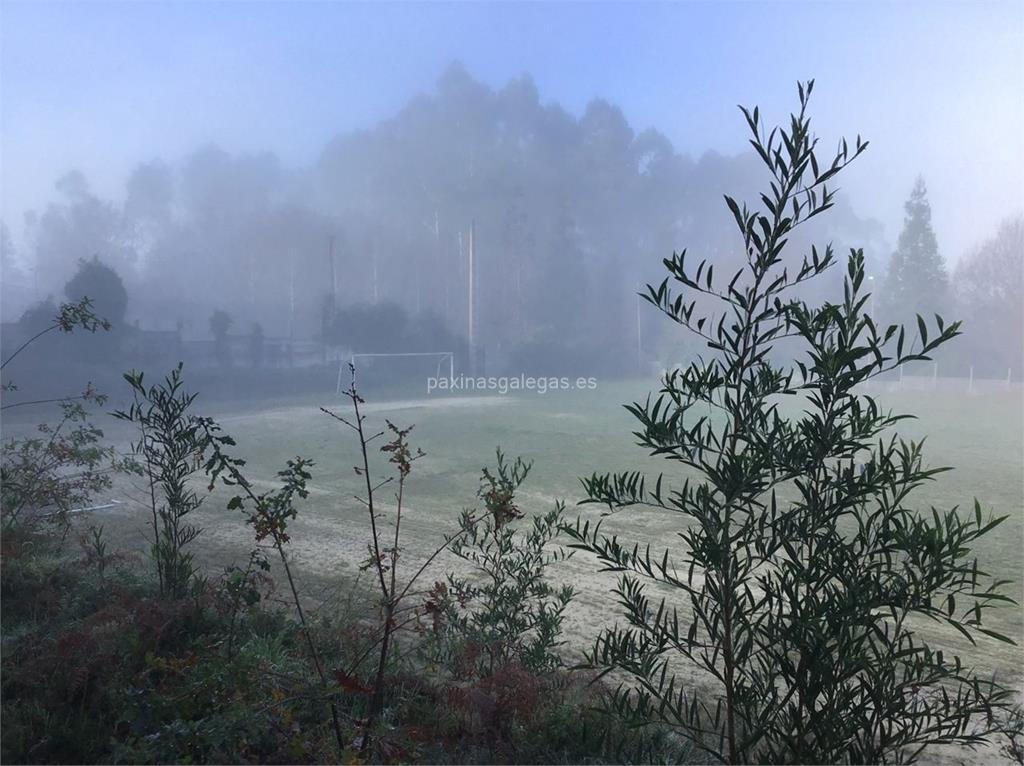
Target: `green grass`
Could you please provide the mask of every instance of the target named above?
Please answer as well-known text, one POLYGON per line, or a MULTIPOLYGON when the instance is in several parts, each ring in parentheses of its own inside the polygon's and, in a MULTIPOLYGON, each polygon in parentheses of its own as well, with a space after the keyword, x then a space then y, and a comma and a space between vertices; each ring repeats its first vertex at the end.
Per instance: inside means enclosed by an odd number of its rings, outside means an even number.
MULTIPOLYGON (((410 441, 425 451, 407 484, 407 513, 403 519, 403 568, 413 570, 453 526, 461 508, 474 506, 481 467, 493 464, 495 447, 534 461, 534 468, 519 498, 526 512, 545 511, 559 498, 571 506, 582 497, 578 477, 597 471, 640 469, 668 471, 667 479, 683 477, 672 464, 650 458, 634 444, 632 418, 620 405, 646 395, 652 383, 607 383, 595 391, 554 392, 456 399, 417 392, 403 401, 379 402, 367 391, 369 428, 382 429, 385 417, 403 427, 416 424, 410 441)), ((975 496, 986 510, 1009 517, 976 553, 991 574, 1012 580, 1019 601, 1024 580, 1024 437, 1021 389, 968 396, 963 391, 872 391, 884 405, 919 417, 904 423, 901 432, 906 438, 928 437, 925 452, 929 464, 956 467, 917 491, 912 500, 919 509, 959 507, 972 512, 975 496)), ((291 533, 301 579, 313 599, 339 577, 352 576, 365 555, 368 526, 365 510, 353 496, 361 491, 362 481, 352 470, 358 461, 357 444, 347 428, 317 411, 320 403, 348 416, 348 403, 327 394, 319 399, 278 400, 242 411, 210 412, 238 442, 237 453, 247 459, 250 477, 269 482, 288 458, 300 455, 316 460, 310 494, 291 533)), ((559 575, 572 580, 581 591, 566 622, 573 650, 579 650, 595 635, 597 627, 615 619, 610 576, 598 574, 592 562, 578 556, 561 567, 559 575)), ((976 648, 928 623, 920 628, 928 637, 959 650, 970 664, 1019 678, 1024 640, 1020 607, 990 613, 990 627, 1018 639, 1014 648, 985 639, 976 648)), ((224 510, 225 491, 219 489, 198 514, 205 533, 195 545, 203 562, 218 568, 246 555, 251 539, 238 514, 224 510)), ((658 547, 673 546, 681 517, 647 510, 622 512, 607 521, 608 529, 626 538, 658 547)), ((122 507, 105 523, 121 543, 140 545, 146 519, 142 509, 122 507)), ((143 500, 142 487, 125 487, 126 495, 143 500)), ((450 561, 441 558, 433 571, 439 578, 450 561)), ((594 518, 600 512, 588 505, 578 510, 594 518)))

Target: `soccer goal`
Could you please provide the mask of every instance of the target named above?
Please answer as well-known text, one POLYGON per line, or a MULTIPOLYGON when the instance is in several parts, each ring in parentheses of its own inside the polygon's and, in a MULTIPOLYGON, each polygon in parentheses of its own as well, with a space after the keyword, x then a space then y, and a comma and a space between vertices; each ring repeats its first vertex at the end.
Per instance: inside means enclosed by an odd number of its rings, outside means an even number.
POLYGON ((379 353, 356 353, 341 361, 339 365, 336 388, 336 392, 339 396, 345 388, 346 371, 350 364, 354 370, 359 371, 361 363, 364 368, 389 358, 413 358, 417 357, 436 360, 436 366, 435 377, 440 378, 446 368, 449 379, 454 379, 454 352, 448 351, 433 352, 379 353))

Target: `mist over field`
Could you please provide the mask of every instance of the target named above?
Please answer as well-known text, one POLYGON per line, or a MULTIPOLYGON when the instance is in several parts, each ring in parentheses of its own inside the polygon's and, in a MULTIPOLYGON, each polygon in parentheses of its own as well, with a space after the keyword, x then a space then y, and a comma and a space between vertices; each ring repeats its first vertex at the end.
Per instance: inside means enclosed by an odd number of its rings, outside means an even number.
MULTIPOLYGON (((949 275, 1021 208, 1021 28, 1015 4, 723 5, 688 3, 643 6, 360 4, 13 4, 4 4, 3 121, 4 321, 14 322, 37 301, 60 298, 80 259, 96 256, 122 279, 129 299, 116 323, 210 339, 209 316, 218 308, 231 316, 230 334, 248 335, 256 322, 272 338, 323 339, 361 351, 448 350, 469 342, 468 236, 475 226, 474 344, 486 351, 492 371, 531 362, 541 374, 554 356, 620 375, 660 359, 680 340, 645 310, 638 351, 634 297, 638 285, 658 279, 661 259, 680 249, 729 262, 736 252, 722 193, 753 199, 763 177, 735 104, 759 105, 772 119, 786 116, 796 80, 816 77, 815 127, 828 143, 847 133, 871 139, 872 148, 842 182, 835 209, 806 239, 865 248, 869 274, 882 285, 903 223, 903 205, 919 175, 926 182, 940 259, 949 275), (387 316, 376 337, 347 337, 324 313, 372 308, 387 316), (799 37, 798 49, 773 60, 749 43, 758 36, 780 47, 799 37), (413 318, 418 337, 401 337, 399 312, 413 318)), ((941 303, 958 311, 953 288, 941 303)))
POLYGON ((2 357, 4 674, 5 762, 758 762, 892 762, 925 742, 937 758, 1020 761, 1024 510, 1024 8, 1020 2, 110 2, 0 1, 0 353, 2 357), (637 681, 640 697, 622 697, 567 670, 587 652, 588 671, 637 681), (969 690, 944 707, 917 706, 925 690, 969 690), (948 658, 954 654, 1001 689, 983 693, 948 658), (635 544, 673 559, 661 567, 627 551, 635 544), (622 571, 655 584, 636 591, 622 571))

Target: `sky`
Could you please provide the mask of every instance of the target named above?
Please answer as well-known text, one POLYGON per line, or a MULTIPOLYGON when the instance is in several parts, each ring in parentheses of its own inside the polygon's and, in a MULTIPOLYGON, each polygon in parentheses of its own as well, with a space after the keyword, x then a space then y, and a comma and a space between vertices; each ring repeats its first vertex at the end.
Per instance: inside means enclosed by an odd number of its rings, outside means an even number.
POLYGON ((82 170, 100 196, 117 199, 134 164, 157 157, 172 161, 211 141, 233 152, 273 151, 294 168, 314 162, 330 137, 384 120, 418 93, 429 92, 448 63, 459 59, 472 75, 495 87, 526 72, 533 76, 543 101, 557 101, 577 115, 597 96, 618 104, 636 130, 655 126, 684 153, 745 151, 747 130, 735 105, 759 105, 768 119, 783 120, 796 102, 796 81, 816 78, 813 117, 823 140, 859 134, 873 142, 868 152, 846 175, 845 187, 859 216, 879 219, 893 244, 902 221, 902 204, 919 172, 928 183, 941 251, 951 262, 993 233, 1001 219, 1024 208, 1024 2, 816 2, 534 3, 150 2, 74 2, 0 0, 0 215, 19 238, 26 210, 41 210, 56 196, 54 181, 70 169, 82 170))

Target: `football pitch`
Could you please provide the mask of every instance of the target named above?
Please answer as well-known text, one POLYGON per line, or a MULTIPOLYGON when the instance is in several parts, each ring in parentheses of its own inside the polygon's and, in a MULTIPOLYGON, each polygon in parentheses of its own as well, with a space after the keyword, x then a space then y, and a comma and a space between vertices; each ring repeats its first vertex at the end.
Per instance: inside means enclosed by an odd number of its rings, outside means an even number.
MULTIPOLYGON (((559 500, 566 502, 566 518, 599 518, 602 508, 576 505, 583 495, 578 478, 596 472, 627 470, 663 471, 671 484, 686 477, 677 464, 650 457, 635 444, 633 417, 621 405, 645 396, 657 383, 636 381, 601 384, 596 389, 462 396, 407 392, 400 398, 364 389, 368 432, 382 431, 388 420, 403 428, 414 425, 409 442, 426 454, 415 462, 407 483, 402 528, 401 570, 413 572, 454 527, 461 510, 480 506, 476 496, 482 467, 494 465, 496 448, 533 462, 533 468, 517 499, 526 514, 546 512, 559 500)), ((355 496, 363 494, 363 479, 353 471, 361 458, 353 432, 319 410, 321 404, 348 418, 352 404, 329 393, 319 396, 207 409, 199 399, 197 411, 214 416, 237 441, 236 454, 247 459, 246 471, 259 489, 270 489, 286 460, 300 455, 314 460, 309 497, 300 503, 298 518, 290 527, 292 553, 302 587, 314 606, 360 579, 359 565, 366 557, 369 526, 366 509, 355 496)), ((1024 417, 1020 386, 972 394, 961 391, 871 391, 884 406, 918 416, 901 424, 900 435, 917 440, 925 436, 926 464, 955 467, 911 494, 911 506, 926 512, 958 506, 971 514, 976 497, 985 511, 1010 517, 976 550, 982 569, 1013 582, 1012 595, 1020 601, 1024 570, 1024 417)), ((556 569, 553 576, 570 581, 579 589, 567 620, 567 651, 578 657, 602 625, 615 621, 614 574, 599 572, 594 561, 580 553, 556 569)), ((969 665, 1019 681, 1023 664, 1021 607, 1013 606, 988 613, 988 627, 1017 639, 1018 647, 980 638, 977 648, 933 622, 919 625, 924 636, 960 652, 969 665)), ((209 575, 234 562, 243 563, 253 539, 239 512, 226 510, 227 490, 218 488, 195 518, 204 530, 194 546, 209 575)), ((622 511, 605 519, 605 528, 626 541, 652 545, 652 552, 668 547, 679 562, 686 558, 676 534, 687 521, 680 515, 646 509, 622 511)), ((123 487, 127 501, 103 521, 122 547, 143 546, 147 516, 141 486, 123 487)), ((441 555, 426 574, 425 587, 453 566, 452 558, 441 555)), ((394 503, 393 491, 385 486, 378 497, 387 512, 394 503)), ((372 464, 377 472, 387 467, 379 453, 372 464)))

